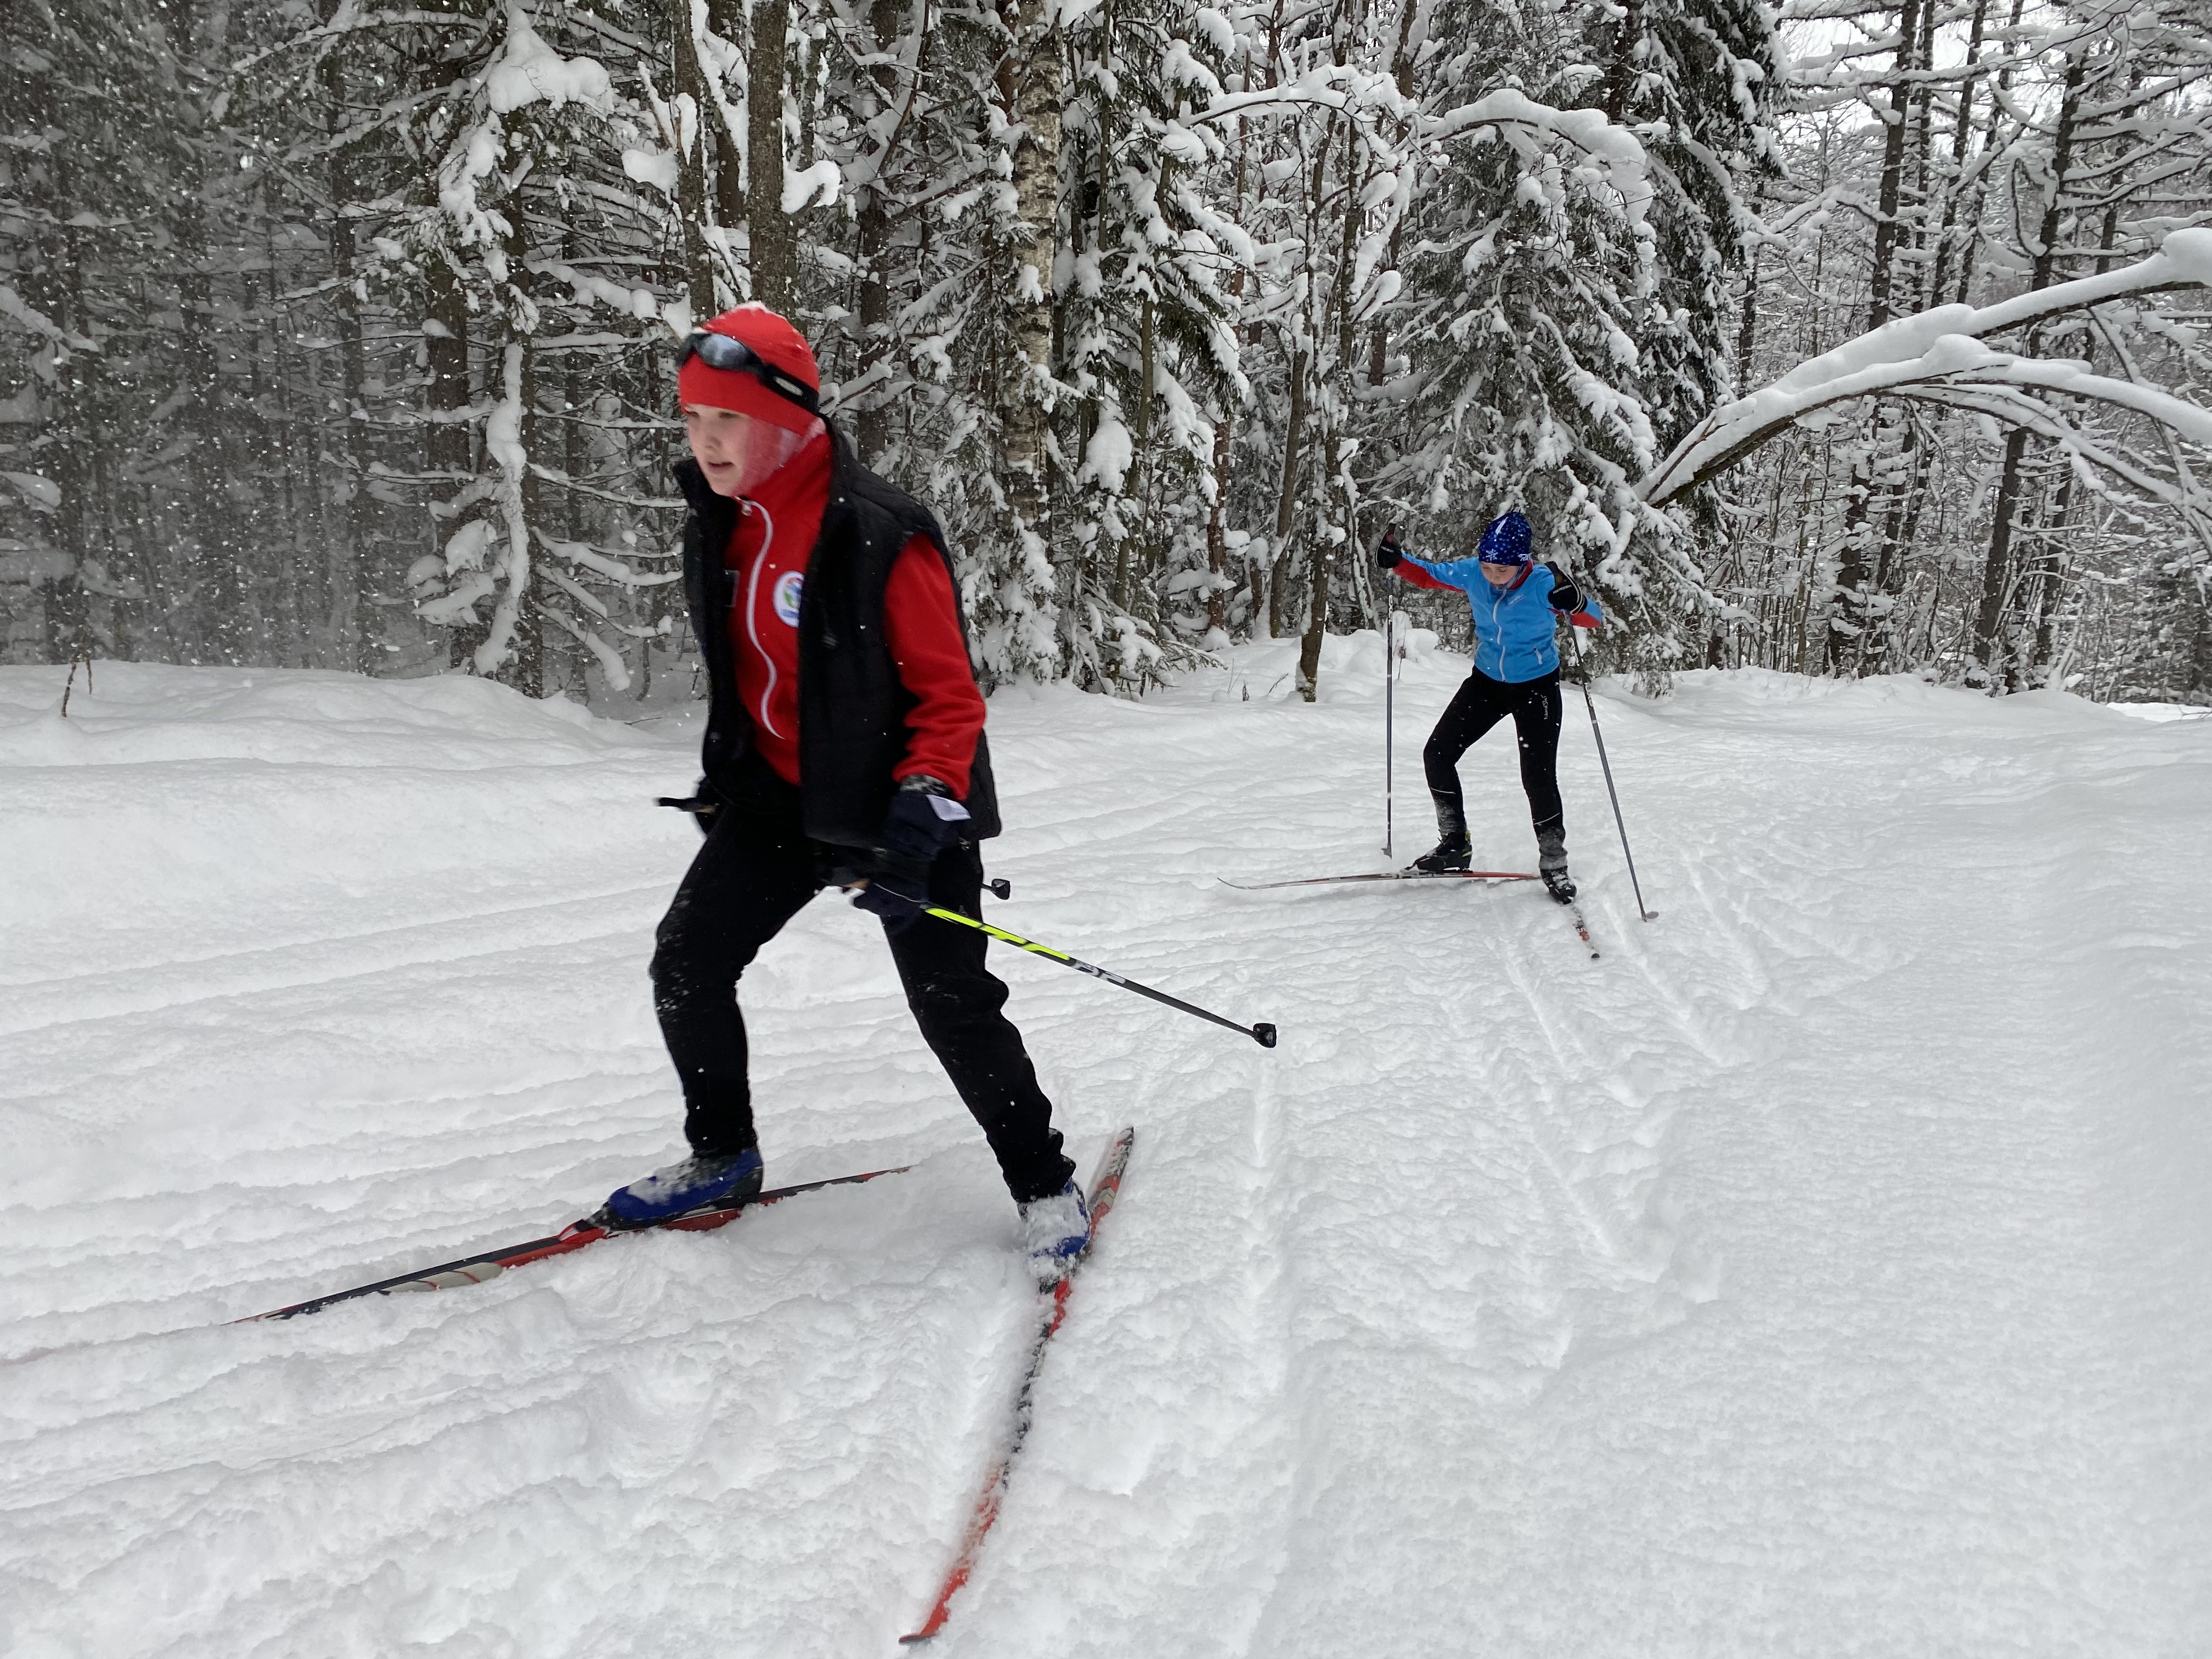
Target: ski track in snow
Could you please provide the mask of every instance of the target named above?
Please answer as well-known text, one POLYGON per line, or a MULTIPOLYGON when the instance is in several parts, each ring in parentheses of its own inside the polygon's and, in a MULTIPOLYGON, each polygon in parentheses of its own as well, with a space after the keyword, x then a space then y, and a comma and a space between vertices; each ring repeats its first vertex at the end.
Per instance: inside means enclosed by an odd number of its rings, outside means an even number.
MULTIPOLYGON (((2212 722, 2139 720, 2054 695, 1993 702, 1905 681, 1815 684, 1761 673, 1689 675, 1663 703, 1600 694, 1653 922, 1638 921, 1583 713, 1570 706, 1561 776, 1597 962, 1534 885, 1231 891, 1215 881, 1380 868, 1380 644, 1331 640, 1318 708, 1269 699, 1296 646, 1257 646, 1142 704, 1018 690, 992 706, 1008 832, 991 857, 1016 894, 992 919, 1237 1018, 1279 1024, 1275 1053, 1037 960, 995 957, 1083 1170, 1121 1121, 1139 1126, 1133 1170, 1042 1378, 1035 1425, 990 1544, 936 1651, 948 1656, 2197 1655, 2212 1647, 2212 1207, 2205 994, 2212 986, 2212 722)), ((222 1320, 553 1230, 679 1148, 679 1115, 644 981, 653 926, 697 838, 651 800, 694 775, 685 722, 626 728, 484 685, 112 665, 58 718, 62 670, 0 670, 0 1101, 9 1151, 0 1230, 0 1651, 13 1656, 884 1654, 927 1607, 1005 1419, 1031 1307, 996 1170, 908 1019, 872 921, 817 900, 745 980, 771 1182, 910 1163, 910 1174, 805 1196, 710 1234, 623 1239, 469 1290, 375 1299, 273 1325, 222 1320)), ((1399 692, 1397 857, 1428 844, 1419 744, 1465 664, 1418 650, 1399 692)), ((1533 854, 1507 735, 1492 734, 1464 763, 1479 861, 1525 869, 1533 854)))

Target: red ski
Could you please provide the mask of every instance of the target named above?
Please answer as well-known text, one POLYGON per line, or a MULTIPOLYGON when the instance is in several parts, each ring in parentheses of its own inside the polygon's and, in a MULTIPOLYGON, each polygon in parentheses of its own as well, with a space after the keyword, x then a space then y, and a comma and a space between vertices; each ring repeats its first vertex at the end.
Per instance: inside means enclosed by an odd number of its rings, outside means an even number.
POLYGON ((1116 1135, 1102 1158, 1090 1191, 1091 1241, 1061 1278, 1040 1297, 1039 1322, 1030 1347, 1009 1435, 989 1468, 957 1556, 922 1627, 899 1638, 902 1645, 926 1642, 939 1633, 948 1621, 951 1601, 969 1580, 987 1536, 996 1520, 1012 1470, 1030 1425, 1034 1390, 1049 1343, 1064 1322, 1076 1273, 1096 1242, 1099 1228, 1115 1205, 1133 1142, 1133 1127, 1126 1127, 1116 1135))
POLYGON ((1224 884, 1242 890, 1265 890, 1294 886, 1389 881, 1476 880, 1489 884, 1538 879, 1534 873, 1482 871, 1425 872, 1408 868, 1394 871, 1290 879, 1255 884, 1238 883, 1218 878, 1224 884))
POLYGON ((1583 945, 1587 947, 1591 959, 1599 959, 1601 953, 1593 941, 1578 902, 1566 900, 1565 904, 1573 928, 1583 945))
POLYGON ((627 1231, 710 1231, 729 1224, 746 1211, 827 1187, 860 1183, 905 1170, 901 1167, 816 1181, 767 1191, 741 1205, 698 1210, 643 1229, 617 1229, 606 1224, 602 1212, 572 1224, 557 1234, 351 1288, 230 1322, 250 1322, 311 1314, 334 1304, 372 1295, 429 1291, 485 1282, 509 1269, 580 1249, 627 1231))

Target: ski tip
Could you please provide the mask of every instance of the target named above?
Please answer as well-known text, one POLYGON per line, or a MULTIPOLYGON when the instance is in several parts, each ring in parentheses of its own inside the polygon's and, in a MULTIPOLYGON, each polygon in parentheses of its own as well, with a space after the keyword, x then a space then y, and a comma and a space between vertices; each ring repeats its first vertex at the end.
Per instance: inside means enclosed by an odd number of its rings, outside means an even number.
POLYGON ((1258 1023, 1250 1028, 1250 1034, 1261 1047, 1272 1049, 1278 1045, 1278 1031, 1274 1024, 1267 1023, 1258 1023))
POLYGON ((901 1636, 898 1639, 900 1645, 914 1645, 926 1643, 934 1640, 933 1632, 915 1632, 901 1636))

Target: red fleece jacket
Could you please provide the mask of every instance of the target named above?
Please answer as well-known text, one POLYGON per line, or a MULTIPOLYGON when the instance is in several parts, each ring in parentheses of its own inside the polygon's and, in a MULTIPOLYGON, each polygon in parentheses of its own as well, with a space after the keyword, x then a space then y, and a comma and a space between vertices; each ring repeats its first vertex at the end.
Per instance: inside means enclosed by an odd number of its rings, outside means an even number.
MULTIPOLYGON (((739 696, 753 721, 758 749, 778 775, 795 786, 799 781, 797 624, 805 568, 827 507, 832 442, 825 431, 740 502, 738 520, 722 558, 737 581, 729 621, 739 696)), ((957 796, 964 797, 987 708, 970 667, 951 581, 936 547, 926 538, 915 537, 902 550, 890 572, 885 592, 885 635, 902 684, 918 701, 906 719, 910 733, 907 753, 893 774, 899 779, 923 774, 943 781, 957 796)))

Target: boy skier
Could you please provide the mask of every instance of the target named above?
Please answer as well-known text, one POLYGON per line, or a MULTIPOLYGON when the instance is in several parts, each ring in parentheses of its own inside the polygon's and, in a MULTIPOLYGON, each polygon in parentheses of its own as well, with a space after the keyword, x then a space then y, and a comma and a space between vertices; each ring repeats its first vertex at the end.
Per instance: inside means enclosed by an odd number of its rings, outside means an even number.
POLYGON ((818 412, 818 369, 807 342, 782 316, 749 304, 693 331, 678 354, 678 392, 691 457, 676 470, 690 507, 684 546, 687 599, 711 687, 700 787, 690 804, 707 836, 659 927, 652 969, 657 1017, 683 1088, 690 1158, 613 1193, 607 1206, 617 1225, 636 1227, 750 1198, 763 1183, 737 983, 759 949, 825 884, 860 885, 854 902, 878 915, 917 1023, 995 1153, 1042 1271, 1057 1273, 1088 1239, 1085 1206, 1019 1034, 1000 1012, 1007 988, 986 969, 984 935, 921 914, 924 902, 978 915, 982 870, 976 844, 1000 830, 984 730, 986 706, 970 665, 950 556, 934 516, 908 495, 861 467, 849 444, 818 412))
POLYGON ((1518 739, 1521 775, 1540 851, 1539 871, 1551 895, 1562 904, 1573 901, 1577 890, 1568 876, 1562 805, 1556 779, 1556 757, 1562 710, 1555 629, 1557 617, 1566 614, 1574 625, 1595 628, 1602 613, 1555 562, 1533 563, 1530 526, 1520 512, 1510 511, 1486 526, 1475 558, 1431 563, 1403 553, 1394 527, 1386 533, 1376 554, 1376 564, 1424 588, 1465 592, 1470 604, 1474 643, 1473 668, 1424 746, 1424 767, 1439 822, 1440 842, 1411 867, 1434 874, 1469 868, 1471 852, 1457 764, 1463 753, 1503 717, 1512 715, 1518 739))

